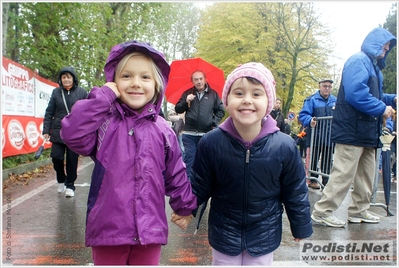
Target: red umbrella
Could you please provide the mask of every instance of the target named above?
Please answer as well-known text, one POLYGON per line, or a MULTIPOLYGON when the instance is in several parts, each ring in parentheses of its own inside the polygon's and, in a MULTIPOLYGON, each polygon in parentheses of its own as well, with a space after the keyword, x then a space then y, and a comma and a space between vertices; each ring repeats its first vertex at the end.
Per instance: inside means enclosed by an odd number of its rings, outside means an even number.
POLYGON ((204 72, 206 77, 206 80, 210 87, 218 93, 220 98, 222 97, 222 93, 225 80, 224 77, 224 72, 220 69, 213 65, 200 58, 191 58, 193 59, 177 60, 173 61, 171 65, 171 70, 169 75, 169 79, 165 94, 167 101, 171 103, 176 104, 180 98, 183 92, 188 89, 193 87, 191 80, 192 73, 198 70, 204 72))

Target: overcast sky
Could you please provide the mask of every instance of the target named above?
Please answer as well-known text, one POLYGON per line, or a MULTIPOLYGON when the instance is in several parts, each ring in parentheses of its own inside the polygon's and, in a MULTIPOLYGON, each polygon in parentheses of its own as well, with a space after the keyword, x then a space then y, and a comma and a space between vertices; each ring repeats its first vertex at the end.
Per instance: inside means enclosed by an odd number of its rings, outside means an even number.
MULTIPOLYGON (((394 1, 331 1, 315 1, 315 7, 319 9, 321 16, 321 21, 325 23, 333 31, 331 40, 335 45, 335 52, 337 57, 336 62, 338 68, 342 69, 344 62, 353 54, 359 52, 363 41, 367 34, 374 28, 384 24, 394 1)), ((396 32, 392 34, 396 36, 396 32)))

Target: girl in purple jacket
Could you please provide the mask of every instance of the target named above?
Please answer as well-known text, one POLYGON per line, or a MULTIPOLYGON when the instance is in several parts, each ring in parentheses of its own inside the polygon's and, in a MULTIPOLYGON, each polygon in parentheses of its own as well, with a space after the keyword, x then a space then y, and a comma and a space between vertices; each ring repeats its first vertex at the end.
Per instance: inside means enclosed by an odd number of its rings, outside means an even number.
POLYGON ((82 155, 91 157, 95 163, 88 200, 86 224, 86 246, 92 247, 92 254, 95 265, 159 265, 162 245, 167 245, 168 223, 165 211, 165 196, 169 196, 169 203, 174 212, 173 222, 183 229, 187 228, 197 203, 186 174, 181 152, 176 135, 166 122, 159 114, 170 68, 163 55, 147 43, 131 41, 114 46, 111 50, 104 68, 107 83, 101 87, 94 87, 89 94, 87 99, 77 102, 68 116, 63 119, 61 135, 67 145, 76 152, 82 155))

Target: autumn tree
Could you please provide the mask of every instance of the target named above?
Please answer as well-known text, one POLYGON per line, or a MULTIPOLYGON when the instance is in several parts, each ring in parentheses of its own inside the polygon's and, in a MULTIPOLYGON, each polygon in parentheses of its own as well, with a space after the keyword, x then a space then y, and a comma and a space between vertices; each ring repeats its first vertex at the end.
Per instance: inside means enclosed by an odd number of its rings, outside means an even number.
POLYGON ((131 40, 137 40, 151 43, 155 47, 165 52, 166 57, 170 61, 177 57, 189 57, 193 51, 193 45, 195 41, 199 15, 193 3, 132 2, 58 2, 54 3, 40 2, 20 2, 3 6, 3 29, 6 29, 6 44, 3 39, 3 55, 33 70, 37 69, 42 77, 56 82, 59 71, 63 66, 68 65, 75 67, 82 86, 88 90, 93 86, 101 85, 105 82, 103 68, 111 47, 119 43, 131 40))
POLYGON ((93 30, 93 26, 100 24, 95 19, 97 14, 103 14, 107 12, 103 10, 88 8, 87 3, 19 3, 16 7, 9 12, 10 20, 7 30, 9 41, 3 55, 8 57, 15 61, 20 63, 33 70, 38 70, 41 76, 56 82, 59 70, 66 65, 70 65, 75 67, 80 78, 85 79, 84 74, 91 74, 86 71, 92 68, 82 68, 96 62, 98 54, 90 54, 88 49, 93 43, 93 39, 100 41, 95 38, 105 34, 100 31, 105 28, 100 26, 98 30, 93 30))
MULTIPOLYGON (((386 62, 386 67, 382 71, 384 75, 383 88, 385 93, 397 93, 397 44, 389 53, 386 62)), ((396 36, 397 30, 397 3, 392 5, 392 6, 388 16, 385 23, 384 23, 383 27, 392 33, 396 36)))
POLYGON ((197 42, 195 46, 197 50, 196 54, 224 70, 228 75, 238 64, 250 61, 261 62, 271 70, 275 77, 277 84, 277 95, 283 99, 283 111, 286 115, 292 106, 298 111, 301 107, 304 97, 310 94, 310 89, 314 87, 314 82, 328 73, 329 67, 326 63, 329 51, 328 44, 323 44, 323 37, 327 35, 327 30, 320 24, 312 3, 277 3, 265 2, 243 3, 228 3, 220 2, 208 7, 202 18, 197 42), (298 97, 293 104, 294 97, 298 97))
POLYGON ((170 61, 177 59, 184 59, 192 57, 194 51, 193 46, 196 40, 197 36, 198 27, 200 19, 200 10, 192 3, 187 2, 169 3, 164 3, 150 15, 150 20, 143 35, 147 40, 153 40, 154 44, 164 53, 167 60, 170 61))
POLYGON ((274 47, 268 50, 268 61, 271 67, 274 71, 277 82, 277 93, 283 101, 283 112, 285 115, 291 110, 291 106, 297 111, 301 110, 303 98, 312 93, 318 80, 322 77, 329 77, 328 73, 331 67, 328 64, 328 55, 332 52, 327 42, 322 42, 328 34, 328 30, 319 22, 319 18, 311 2, 296 2, 290 3, 286 3, 256 3, 257 6, 264 19, 264 23, 274 34, 275 42, 274 47), (297 101, 293 105, 294 95, 297 101))
POLYGON ((18 41, 21 35, 19 28, 19 22, 20 20, 18 16, 19 12, 19 3, 2 3, 2 38, 3 36, 2 43, 2 55, 8 55, 9 58, 15 61, 18 61, 19 55, 18 48, 17 50, 18 45, 18 41))
POLYGON ((237 3, 219 2, 207 7, 202 17, 198 33, 198 38, 195 44, 195 56, 202 58, 225 71, 225 76, 240 64, 250 61, 261 61, 261 52, 264 46, 267 46, 267 38, 263 39, 265 43, 259 42, 259 36, 263 31, 258 23, 261 19, 253 4, 245 3, 237 3))

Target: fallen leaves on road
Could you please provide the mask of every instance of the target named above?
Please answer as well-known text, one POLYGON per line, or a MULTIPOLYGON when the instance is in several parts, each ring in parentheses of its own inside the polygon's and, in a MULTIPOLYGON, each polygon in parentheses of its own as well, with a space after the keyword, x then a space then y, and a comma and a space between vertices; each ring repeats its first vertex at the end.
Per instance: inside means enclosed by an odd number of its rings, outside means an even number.
POLYGON ((40 177, 44 177, 46 173, 53 169, 52 163, 48 165, 42 166, 31 171, 21 174, 13 174, 11 173, 7 179, 3 181, 3 191, 8 188, 13 186, 20 185, 24 186, 25 185, 29 185, 29 182, 33 180, 32 179, 40 177))

